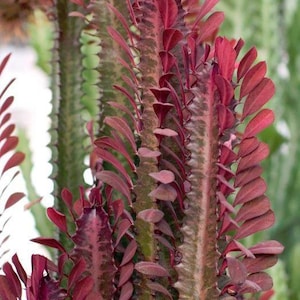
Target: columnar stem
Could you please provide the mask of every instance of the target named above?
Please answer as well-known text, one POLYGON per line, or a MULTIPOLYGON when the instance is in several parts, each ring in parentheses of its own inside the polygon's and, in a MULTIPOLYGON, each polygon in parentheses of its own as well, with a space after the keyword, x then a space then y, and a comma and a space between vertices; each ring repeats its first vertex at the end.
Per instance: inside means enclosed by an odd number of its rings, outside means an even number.
POLYGON ((184 237, 184 242, 180 249, 183 255, 182 262, 176 267, 180 278, 176 285, 180 293, 180 299, 217 299, 218 296, 216 283, 217 263, 216 241, 217 213, 216 184, 218 149, 218 131, 216 114, 212 86, 212 81, 209 70, 204 70, 200 80, 194 89, 194 98, 191 105, 188 107, 191 113, 191 119, 187 127, 190 134, 190 141, 188 148, 191 153, 191 157, 188 163, 191 171, 189 178, 191 189, 187 196, 186 202, 187 208, 185 212, 186 218, 182 230, 184 237))

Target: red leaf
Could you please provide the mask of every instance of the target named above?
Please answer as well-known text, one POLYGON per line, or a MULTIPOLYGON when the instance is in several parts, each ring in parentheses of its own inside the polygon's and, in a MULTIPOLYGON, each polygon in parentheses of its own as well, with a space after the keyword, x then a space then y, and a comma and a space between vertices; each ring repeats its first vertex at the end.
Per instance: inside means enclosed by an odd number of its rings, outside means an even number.
POLYGON ((239 39, 236 43, 234 47, 234 48, 236 52, 236 56, 238 56, 241 50, 245 44, 244 40, 243 39, 239 39))
POLYGON ((72 2, 78 5, 83 7, 84 5, 84 0, 69 0, 72 2))
POLYGON ((230 81, 232 80, 232 76, 235 68, 236 53, 231 44, 230 41, 224 38, 218 37, 215 42, 215 55, 217 59, 218 65, 220 70, 220 74, 226 79, 230 81))
POLYGON ((149 193, 149 196, 153 197, 159 200, 168 201, 175 201, 177 197, 177 193, 175 189, 169 184, 159 184, 157 188, 149 193))
POLYGON ((20 152, 17 152, 13 154, 6 163, 2 171, 1 176, 8 170, 16 166, 19 166, 23 161, 25 157, 24 153, 20 152))
POLYGON ((0 95, 0 99, 1 99, 8 89, 12 84, 15 80, 16 79, 14 79, 10 80, 10 81, 5 87, 2 91, 0 95))
POLYGON ((124 29, 126 30, 128 38, 131 40, 131 44, 133 45, 134 43, 132 37, 133 36, 132 32, 129 27, 125 17, 124 16, 124 15, 119 12, 114 6, 109 3, 106 3, 107 7, 112 11, 115 16, 116 16, 123 26, 124 29))
POLYGON ((220 236, 227 232, 231 230, 235 230, 239 228, 239 226, 236 221, 232 219, 229 215, 230 214, 225 214, 223 220, 221 228, 219 230, 219 236, 220 236))
POLYGON ((61 196, 63 200, 70 210, 72 209, 73 205, 73 198, 72 194, 68 189, 64 188, 63 189, 61 193, 61 196))
POLYGON ((4 143, 3 144, 0 150, 0 156, 2 156, 6 153, 16 148, 16 147, 18 143, 18 138, 14 136, 8 136, 4 143))
POLYGON ((183 34, 178 30, 173 28, 169 28, 163 31, 163 42, 164 50, 168 52, 169 51, 173 49, 183 38, 183 34))
POLYGON ((236 236, 233 238, 237 239, 241 239, 260 231, 264 230, 270 227, 274 224, 275 220, 275 217, 273 211, 269 210, 268 212, 258 217, 245 221, 240 227, 237 231, 236 236))
POLYGON ((234 125, 236 121, 236 119, 232 111, 223 105, 221 104, 220 103, 217 107, 218 118, 220 129, 219 129, 222 134, 227 128, 232 128, 234 125))
POLYGON ((157 116, 159 120, 159 126, 161 126, 163 122, 164 121, 166 116, 170 110, 171 109, 175 106, 174 105, 170 103, 163 103, 157 102, 153 104, 154 111, 157 116))
POLYGON ((144 262, 139 262, 135 264, 135 269, 139 272, 145 275, 150 276, 164 277, 168 277, 170 276, 168 272, 165 268, 158 264, 153 262, 149 262, 143 261, 144 262))
POLYGON ((172 163, 169 158, 169 160, 162 159, 164 163, 161 165, 163 165, 170 170, 180 178, 182 178, 182 174, 185 174, 185 166, 183 161, 182 158, 178 157, 177 153, 176 153, 171 149, 170 148, 163 144, 161 144, 160 147, 164 153, 166 155, 167 155, 172 158, 172 163))
POLYGON ((241 251, 246 257, 255 258, 255 257, 252 253, 252 252, 239 242, 235 240, 231 240, 223 252, 222 255, 225 256, 230 252, 235 251, 241 251))
POLYGON ((240 99, 242 98, 254 89, 263 79, 266 73, 266 63, 264 62, 259 62, 248 71, 245 76, 242 83, 240 93, 240 99))
POLYGON ((155 239, 157 239, 157 241, 158 241, 170 251, 174 251, 174 248, 166 238, 161 235, 155 234, 154 235, 155 239))
POLYGON ((65 264, 69 261, 69 255, 67 253, 63 253, 59 255, 57 265, 57 271, 59 274, 63 274, 64 272, 64 268, 65 264))
POLYGON ((136 145, 135 140, 130 127, 129 127, 127 123, 123 118, 114 116, 116 117, 105 117, 103 122, 116 130, 116 132, 122 134, 129 142, 134 152, 136 152, 136 145))
POLYGON ((128 230, 132 225, 132 224, 128 219, 124 219, 119 222, 118 231, 118 233, 117 238, 115 243, 116 247, 119 243, 121 239, 126 233, 128 230))
POLYGON ((238 222, 248 220, 259 216, 264 214, 268 211, 270 210, 270 202, 268 198, 264 195, 260 197, 250 201, 246 203, 241 207, 236 216, 235 220, 238 222))
POLYGON ((174 236, 170 226, 166 220, 163 219, 159 221, 159 222, 155 224, 157 229, 164 234, 169 236, 173 238, 174 238, 174 236))
POLYGON ((63 214, 59 212, 54 208, 47 208, 47 214, 49 218, 62 232, 67 233, 68 229, 67 230, 66 216, 63 214))
POLYGON ((263 105, 269 101, 273 96, 275 92, 275 88, 274 84, 270 79, 266 78, 264 78, 250 93, 247 98, 244 105, 242 117, 242 120, 246 118, 248 116, 256 112, 260 109, 261 109, 263 105))
POLYGON ((133 239, 126 248, 126 249, 123 255, 122 261, 120 265, 120 267, 121 267, 126 264, 132 260, 136 252, 137 248, 137 244, 135 240, 133 239))
POLYGON ((243 171, 251 167, 251 168, 259 163, 267 157, 269 153, 269 148, 267 144, 260 142, 258 148, 253 151, 249 154, 241 159, 238 164, 237 173, 238 174, 243 171))
POLYGON ((4 126, 6 122, 7 123, 11 118, 11 113, 9 113, 5 114, 5 115, 2 119, 0 123, 0 127, 4 126))
POLYGON ((128 183, 125 183, 123 179, 118 176, 118 175, 111 171, 108 171, 104 170, 98 173, 97 176, 97 178, 107 184, 121 193, 125 196, 128 201, 128 202, 131 206, 132 203, 130 194, 130 190, 127 184, 128 183))
MULTIPOLYGON (((253 282, 260 287, 261 291, 266 291, 272 288, 273 284, 273 282, 271 276, 266 273, 262 272, 257 273, 251 274, 250 274, 247 279, 247 281, 253 282)), ((243 289, 242 293, 253 292, 253 290, 245 288, 246 289, 243 289)))
POLYGON ((238 285, 242 285, 245 281, 247 277, 247 270, 243 263, 239 260, 235 258, 231 257, 227 257, 226 259, 228 268, 228 271, 233 284, 238 285))
POLYGON ((268 109, 263 109, 250 121, 246 127, 245 131, 243 135, 243 139, 255 136, 269 126, 274 122, 274 114, 272 110, 268 109))
POLYGON ((134 269, 134 265, 133 263, 129 263, 124 266, 121 267, 120 276, 118 284, 118 288, 119 287, 123 285, 130 279, 134 269))
POLYGON ((259 300, 272 300, 272 297, 275 293, 276 292, 272 289, 273 290, 269 290, 265 292, 260 296, 259 300))
POLYGON ((76 285, 78 279, 81 277, 85 270, 86 266, 86 264, 84 258, 80 258, 80 259, 75 265, 72 269, 68 278, 68 288, 69 290, 74 286, 72 285, 76 285))
POLYGON ((260 286, 255 283, 255 282, 248 280, 247 279, 241 288, 240 286, 239 293, 239 294, 250 293, 255 294, 253 293, 261 292, 261 290, 260 286))
POLYGON ((169 292, 165 287, 160 284, 156 282, 148 282, 147 285, 152 291, 158 292, 162 294, 168 298, 171 299, 173 299, 172 295, 169 292))
POLYGON ((5 205, 5 209, 7 209, 12 206, 24 197, 25 195, 24 193, 16 192, 9 196, 8 200, 7 200, 5 205))
POLYGON ((7 55, 2 59, 0 66, 0 75, 1 75, 9 59, 11 55, 11 53, 7 55))
POLYGON ((131 282, 128 281, 122 286, 120 296, 120 300, 130 300, 133 293, 133 286, 131 282))
POLYGON ((235 206, 239 204, 245 203, 264 194, 267 188, 267 186, 265 182, 261 177, 255 179, 247 184, 241 187, 236 196, 234 201, 233 206, 235 206))
POLYGON ((114 155, 109 152, 105 150, 100 148, 96 148, 95 151, 96 154, 102 159, 113 165, 116 169, 117 170, 123 175, 126 180, 131 189, 133 186, 130 176, 129 177, 128 173, 122 164, 114 155))
MULTIPOLYGON (((170 89, 166 87, 161 87, 163 88, 152 88, 150 89, 153 94, 159 103, 169 104, 171 103, 165 103, 170 94, 170 89)), ((173 108, 173 105, 172 106, 173 108)))
POLYGON ((231 83, 227 80, 221 76, 217 74, 215 77, 215 82, 217 87, 219 91, 221 102, 224 106, 228 106, 233 98, 234 94, 234 91, 231 83))
POLYGON ((12 258, 12 261, 15 267, 20 278, 25 285, 26 285, 27 281, 27 276, 25 271, 23 267, 20 262, 18 257, 17 254, 14 254, 12 258))
POLYGON ((155 135, 160 136, 173 137, 178 135, 179 134, 175 131, 171 129, 167 128, 156 128, 153 132, 155 135))
POLYGON ((94 281, 92 277, 90 276, 86 276, 86 277, 76 283, 73 293, 73 300, 85 300, 87 296, 91 293, 94 285, 94 281))
POLYGON ((110 106, 115 108, 121 111, 122 111, 129 116, 136 131, 138 134, 140 131, 140 129, 137 121, 130 109, 124 105, 120 103, 109 101, 106 103, 110 105, 110 106))
POLYGON ((174 173, 168 170, 162 170, 158 172, 149 173, 150 176, 159 182, 164 183, 162 184, 167 184, 173 182, 175 179, 174 173))
POLYGON ((127 97, 130 102, 131 105, 134 110, 135 114, 136 114, 138 119, 140 120, 141 118, 140 112, 137 106, 136 100, 134 98, 124 87, 116 85, 113 85, 114 88, 119 91, 127 97))
POLYGON ((7 139, 13 132, 15 129, 15 125, 13 124, 8 125, 5 129, 6 130, 3 130, 0 136, 0 141, 4 140, 2 139, 7 139))
POLYGON ((40 238, 35 238, 30 240, 33 242, 34 242, 57 249, 61 251, 62 252, 66 252, 65 248, 62 246, 63 245, 54 239, 52 238, 38 237, 40 238))
POLYGON ((224 20, 224 13, 222 12, 214 12, 213 14, 209 16, 205 22, 201 24, 198 38, 198 42, 203 42, 207 39, 211 37, 211 36, 219 27, 224 20))
POLYGON ((246 73, 254 62, 257 57, 257 51, 255 47, 252 47, 245 55, 241 61, 240 60, 239 66, 237 72, 237 77, 238 83, 240 80, 246 73))
POLYGON ((12 291, 14 296, 18 298, 21 298, 22 292, 21 284, 17 275, 14 271, 11 265, 7 262, 3 265, 3 270, 8 280, 8 285, 10 286, 10 290, 12 291))
POLYGON ((1 106, 0 111, 0 115, 1 115, 10 107, 14 100, 14 97, 12 96, 8 96, 10 97, 7 97, 3 104, 1 106))
POLYGON ((247 269, 248 273, 256 273, 269 268, 273 266, 277 263, 278 259, 278 257, 274 255, 258 255, 254 258, 247 258, 243 259, 243 263, 247 269))
POLYGON ((224 192, 224 190, 229 191, 230 193, 234 191, 235 190, 231 183, 227 180, 226 179, 224 176, 218 174, 217 177, 218 180, 221 185, 220 184, 221 188, 221 191, 224 192))
MULTIPOLYGON (((200 8, 197 12, 197 20, 194 22, 196 23, 200 21, 206 14, 210 12, 215 5, 220 1, 218 0, 205 0, 204 3, 201 4, 200 8)), ((198 7, 198 3, 197 1, 197 5, 198 7)))
POLYGON ((262 167, 259 165, 257 165, 238 173, 235 178, 234 187, 240 187, 245 185, 251 181, 261 176, 261 175, 263 171, 262 167))
POLYGON ((176 59, 174 55, 169 52, 165 51, 160 51, 159 53, 163 69, 164 73, 169 73, 171 68, 175 65, 176 61, 176 59))
POLYGON ((225 145, 221 145, 220 163, 226 166, 226 165, 230 165, 232 162, 236 160, 237 156, 233 150, 229 148, 225 145))
POLYGON ((161 210, 152 208, 148 209, 146 209, 141 211, 137 214, 137 218, 139 218, 147 222, 156 223, 162 220, 164 214, 161 210))
POLYGON ((11 290, 9 279, 3 275, 0 275, 0 298, 4 300, 15 300, 16 298, 12 291, 11 290))
POLYGON ((111 203, 114 213, 114 217, 116 223, 117 222, 122 214, 123 214, 124 210, 124 204, 122 200, 120 199, 116 200, 111 203))
POLYGON ((162 21, 165 29, 171 28, 177 18, 178 12, 178 8, 176 3, 175 0, 166 0, 162 1, 157 1, 159 11, 161 15, 162 21))
POLYGON ((220 192, 217 192, 218 199, 220 203, 220 219, 224 214, 226 212, 230 212, 230 213, 234 212, 234 210, 233 206, 229 203, 224 195, 224 194, 219 191, 220 192))
POLYGON ((68 16, 71 17, 76 17, 80 18, 84 20, 86 20, 86 16, 82 13, 77 11, 73 11, 69 13, 68 16))
POLYGON ((156 158, 160 156, 161 154, 162 153, 156 150, 154 151, 144 147, 142 147, 138 149, 138 154, 140 157, 151 158, 156 158))
POLYGON ((104 149, 111 148, 115 150, 119 153, 123 155, 126 159, 130 166, 132 170, 135 170, 136 168, 134 163, 131 157, 125 147, 122 141, 117 137, 102 137, 96 140, 95 140, 94 144, 98 147, 104 149))
POLYGON ((238 153, 239 157, 243 157, 247 155, 253 151, 258 147, 260 143, 258 139, 255 137, 250 137, 252 138, 243 139, 240 144, 238 153))
POLYGON ((272 240, 267 241, 261 242, 249 248, 250 251, 254 254, 280 254, 283 252, 284 248, 278 241, 272 240))
POLYGON ((41 282, 44 275, 44 271, 47 270, 47 258, 41 255, 32 255, 31 259, 32 273, 30 280, 31 282, 31 289, 34 296, 40 295, 39 294, 41 287, 41 282))
POLYGON ((133 56, 130 48, 125 40, 119 32, 112 27, 108 27, 107 30, 107 31, 110 35, 121 47, 124 50, 133 66, 135 66, 135 64, 133 56))

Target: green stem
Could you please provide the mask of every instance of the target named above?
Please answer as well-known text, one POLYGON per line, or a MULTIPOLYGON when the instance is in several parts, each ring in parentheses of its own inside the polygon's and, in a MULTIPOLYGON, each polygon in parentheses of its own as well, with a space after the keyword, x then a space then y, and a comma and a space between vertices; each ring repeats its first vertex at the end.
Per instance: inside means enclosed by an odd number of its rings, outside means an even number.
MULTIPOLYGON (((79 188, 83 183, 83 178, 84 166, 83 161, 85 153, 84 148, 84 123, 81 115, 82 107, 81 103, 82 93, 81 89, 82 83, 82 56, 79 41, 84 23, 79 18, 69 17, 69 13, 79 9, 76 5, 67 0, 60 0, 55 3, 54 11, 55 21, 55 38, 53 50, 52 67, 52 86, 53 100, 52 98, 53 109, 51 115, 52 122, 50 131, 51 135, 51 141, 53 172, 55 205, 57 209, 67 216, 69 216, 68 210, 64 202, 60 200, 60 194, 63 188, 68 188, 74 196, 74 200, 79 198, 79 188)), ((59 238, 63 244, 68 245, 69 241, 63 235, 59 238)), ((74 223, 69 219, 68 225, 74 223)))

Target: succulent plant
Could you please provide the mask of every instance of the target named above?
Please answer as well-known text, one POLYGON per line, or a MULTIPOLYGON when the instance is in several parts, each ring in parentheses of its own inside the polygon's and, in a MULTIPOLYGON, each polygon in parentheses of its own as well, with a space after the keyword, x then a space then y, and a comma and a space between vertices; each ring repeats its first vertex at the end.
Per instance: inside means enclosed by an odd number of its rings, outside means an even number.
POLYGON ((266 62, 256 62, 257 52, 253 47, 243 57, 238 58, 244 42, 216 36, 224 17, 222 12, 211 12, 218 1, 208 0, 199 5, 198 1, 160 0, 118 1, 54 1, 51 14, 55 29, 52 76, 53 104, 52 121, 53 177, 55 184, 55 206, 47 209, 47 217, 58 227, 59 237, 39 237, 32 241, 54 248, 58 251, 58 259, 53 261, 39 255, 32 256, 32 274, 27 276, 16 255, 12 258, 16 271, 7 263, 0 296, 18 300, 21 296, 21 280, 26 288, 27 299, 240 299, 247 293, 254 294, 272 289, 272 279, 264 270, 274 265, 283 248, 278 241, 264 241, 247 248, 241 243, 244 238, 273 226, 275 218, 266 194, 266 184, 262 177, 261 161, 268 156, 268 146, 256 137, 275 120, 273 111, 263 107, 275 93, 274 83, 266 76, 266 62), (87 129, 92 145, 90 153, 90 166, 94 179, 94 187, 84 188, 82 178, 83 160, 86 153, 82 101, 83 67, 80 38, 84 29, 98 42, 99 63, 95 69, 98 93, 94 100, 98 105, 94 123, 88 122, 87 129))

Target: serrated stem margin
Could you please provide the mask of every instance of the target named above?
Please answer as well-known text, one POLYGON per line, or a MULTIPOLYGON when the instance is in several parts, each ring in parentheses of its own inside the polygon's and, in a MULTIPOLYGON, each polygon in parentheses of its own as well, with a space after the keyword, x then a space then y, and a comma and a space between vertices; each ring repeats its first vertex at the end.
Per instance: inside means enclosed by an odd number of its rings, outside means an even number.
POLYGON ((184 242, 180 249, 183 256, 181 263, 176 267, 179 277, 176 287, 180 293, 179 299, 216 299, 218 294, 216 285, 217 263, 218 259, 216 249, 217 207, 216 190, 217 184, 216 177, 217 173, 218 145, 218 136, 217 121, 212 86, 213 88, 212 79, 209 70, 205 70, 201 76, 201 80, 194 89, 194 98, 192 102, 188 107, 191 113, 191 119, 187 126, 190 136, 190 141, 187 146, 191 153, 191 157, 187 164, 192 168, 189 178, 191 189, 187 196, 186 204, 187 208, 185 212, 186 216, 182 230, 184 237, 184 242))

